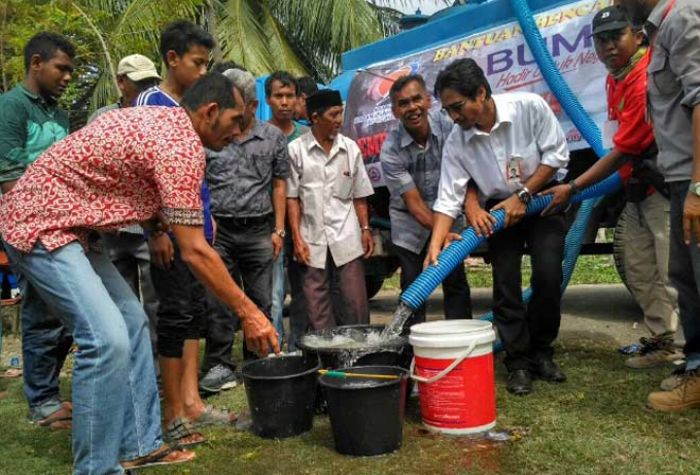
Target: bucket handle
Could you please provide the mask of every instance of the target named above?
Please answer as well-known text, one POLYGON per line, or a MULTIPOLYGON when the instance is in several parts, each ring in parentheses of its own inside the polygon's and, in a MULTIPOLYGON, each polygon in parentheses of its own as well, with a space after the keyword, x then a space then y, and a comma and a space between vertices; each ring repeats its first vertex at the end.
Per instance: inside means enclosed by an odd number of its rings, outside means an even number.
POLYGON ((429 378, 422 377, 415 374, 415 356, 412 360, 410 366, 410 378, 416 381, 427 384, 431 384, 438 381, 444 377, 460 364, 471 354, 475 347, 477 342, 473 340, 465 351, 441 372, 429 378))

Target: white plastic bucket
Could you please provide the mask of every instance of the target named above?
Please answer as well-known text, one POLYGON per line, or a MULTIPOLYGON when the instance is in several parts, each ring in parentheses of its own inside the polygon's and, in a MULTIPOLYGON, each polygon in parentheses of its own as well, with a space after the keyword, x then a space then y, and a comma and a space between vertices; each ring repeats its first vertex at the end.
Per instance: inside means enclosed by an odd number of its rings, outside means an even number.
POLYGON ((444 320, 413 325, 410 330, 409 341, 414 351, 414 359, 411 365, 411 377, 418 382, 422 420, 425 427, 431 430, 456 435, 482 432, 494 428, 496 420, 494 367, 492 346, 496 338, 491 322, 479 320, 444 320))

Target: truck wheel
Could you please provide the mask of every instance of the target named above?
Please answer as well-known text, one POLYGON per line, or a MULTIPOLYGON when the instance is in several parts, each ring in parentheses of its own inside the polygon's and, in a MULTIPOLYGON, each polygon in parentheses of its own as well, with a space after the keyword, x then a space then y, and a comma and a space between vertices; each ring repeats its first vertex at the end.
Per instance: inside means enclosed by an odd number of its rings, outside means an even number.
POLYGON ((383 285, 384 281, 384 277, 372 276, 366 276, 365 281, 366 285, 367 297, 369 299, 373 298, 381 289, 383 285))
POLYGON ((624 249, 623 244, 626 231, 625 213, 620 213, 615 228, 613 242, 613 258, 615 267, 622 281, 629 291, 629 287, 627 284, 624 262, 624 249))

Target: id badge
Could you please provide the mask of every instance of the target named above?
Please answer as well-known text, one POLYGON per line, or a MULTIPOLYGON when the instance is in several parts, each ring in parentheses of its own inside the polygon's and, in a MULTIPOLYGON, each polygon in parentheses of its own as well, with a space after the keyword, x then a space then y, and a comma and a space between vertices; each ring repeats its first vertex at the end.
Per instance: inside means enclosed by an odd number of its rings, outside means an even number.
POLYGON ((506 179, 509 184, 521 184, 522 168, 521 170, 522 157, 514 156, 509 158, 506 162, 506 168, 505 172, 506 179))
POLYGON ((615 135, 619 129, 619 122, 616 120, 607 120, 603 126, 603 144, 604 148, 609 149, 614 148, 613 139, 615 135))

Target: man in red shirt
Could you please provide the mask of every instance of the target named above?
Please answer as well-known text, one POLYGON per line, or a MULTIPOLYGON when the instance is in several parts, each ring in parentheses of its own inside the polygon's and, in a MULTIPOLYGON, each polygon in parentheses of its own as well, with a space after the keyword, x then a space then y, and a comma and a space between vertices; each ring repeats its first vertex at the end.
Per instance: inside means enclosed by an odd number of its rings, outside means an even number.
POLYGON ((633 29, 619 8, 614 6, 602 10, 593 18, 593 34, 596 53, 610 73, 607 80, 609 119, 608 128, 617 128, 612 139, 614 148, 585 173, 567 184, 552 188, 542 194, 554 194, 554 199, 546 212, 566 203, 572 194, 601 180, 618 169, 625 183, 627 202, 621 217, 625 223, 624 262, 627 285, 644 312, 644 320, 653 337, 641 339, 642 347, 639 355, 629 358, 626 363, 630 368, 648 368, 663 365, 682 358, 682 353, 675 348, 673 342, 678 323, 677 304, 677 292, 668 284, 669 246, 669 202, 663 178, 654 167, 657 151, 651 124, 646 119, 647 68, 650 57, 643 32, 633 29))
POLYGON ((193 459, 193 452, 173 450, 162 444, 160 409, 146 316, 137 298, 93 237, 98 233, 140 223, 157 233, 153 218, 160 213, 179 242, 182 258, 196 276, 241 319, 249 346, 263 354, 270 347, 279 352, 274 328, 231 278, 217 253, 208 245, 203 232, 204 219, 200 191, 205 169, 205 147, 220 151, 239 129, 243 100, 231 81, 218 73, 205 76, 183 95, 181 108, 149 107, 119 109, 103 114, 92 123, 49 148, 25 173, 11 192, 0 199, 0 232, 15 272, 21 274, 72 331, 77 347, 73 377, 73 438, 74 473, 116 473, 157 463, 177 463, 193 459))

